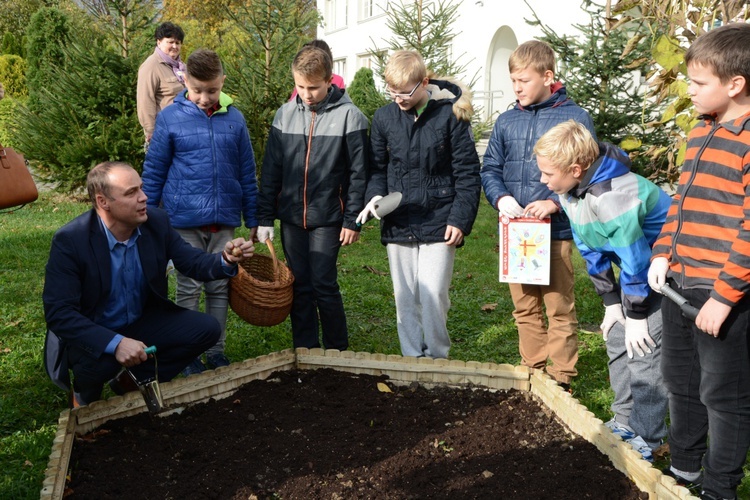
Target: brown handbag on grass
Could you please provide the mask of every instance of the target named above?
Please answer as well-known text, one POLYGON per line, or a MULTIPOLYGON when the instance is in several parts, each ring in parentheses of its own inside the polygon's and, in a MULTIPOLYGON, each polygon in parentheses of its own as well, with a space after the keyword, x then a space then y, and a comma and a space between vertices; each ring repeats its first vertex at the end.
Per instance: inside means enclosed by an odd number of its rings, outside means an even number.
POLYGON ((26 162, 23 156, 17 153, 11 148, 5 148, 0 145, 0 209, 4 209, 23 205, 35 201, 38 197, 38 192, 33 179, 26 165, 26 162))

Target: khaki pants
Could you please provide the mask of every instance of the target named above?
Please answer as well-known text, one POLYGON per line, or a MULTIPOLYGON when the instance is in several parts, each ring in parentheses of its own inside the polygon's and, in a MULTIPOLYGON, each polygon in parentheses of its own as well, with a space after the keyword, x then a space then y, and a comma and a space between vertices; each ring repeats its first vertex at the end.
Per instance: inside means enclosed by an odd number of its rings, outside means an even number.
POLYGON ((577 333, 578 324, 575 310, 574 277, 571 255, 573 240, 552 240, 551 247, 550 284, 546 286, 510 283, 509 286, 515 309, 513 313, 519 334, 519 349, 523 365, 540 369, 546 368, 548 358, 552 364, 545 369, 556 381, 568 384, 577 373, 575 366, 578 358, 577 333), (548 327, 545 324, 543 305, 546 310, 548 327))

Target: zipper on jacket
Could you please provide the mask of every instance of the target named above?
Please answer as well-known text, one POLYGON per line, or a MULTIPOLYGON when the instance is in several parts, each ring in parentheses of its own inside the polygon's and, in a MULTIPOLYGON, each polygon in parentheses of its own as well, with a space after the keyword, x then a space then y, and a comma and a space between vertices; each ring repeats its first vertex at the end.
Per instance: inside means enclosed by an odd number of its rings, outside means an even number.
POLYGON ((529 173, 526 165, 531 155, 530 148, 533 148, 533 144, 532 140, 535 135, 536 125, 537 125, 539 109, 534 109, 532 112, 532 117, 529 122, 529 126, 527 130, 527 136, 525 142, 521 168, 522 175, 520 191, 523 195, 524 200, 516 200, 520 203, 522 201, 528 201, 531 197, 531 193, 534 192, 534 188, 529 185, 529 173))
POLYGON ((214 136, 213 122, 210 116, 206 115, 209 122, 209 126, 211 145, 212 158, 213 180, 214 215, 214 224, 218 224, 219 216, 219 200, 218 183, 219 185, 216 151, 214 136))
MULTIPOLYGON (((699 160, 707 147, 710 140, 718 129, 719 125, 715 119, 711 130, 706 136, 701 146, 693 160, 694 164, 694 168, 688 180, 685 184, 677 209, 677 226, 674 234, 672 238, 671 251, 672 255, 676 257, 678 255, 676 251, 676 240, 681 231, 683 221, 682 210, 685 198, 689 189, 692 185, 698 173, 697 166, 699 160)), ((681 264, 681 270, 679 278, 679 287, 684 290, 685 280, 685 264, 681 264)))
POLYGON ((311 113, 311 121, 309 129, 309 134, 308 138, 307 151, 305 159, 304 179, 303 186, 303 227, 307 230, 307 208, 308 204, 307 199, 307 191, 309 167, 309 163, 311 152, 311 148, 314 126, 316 115, 316 111, 312 110, 311 113))

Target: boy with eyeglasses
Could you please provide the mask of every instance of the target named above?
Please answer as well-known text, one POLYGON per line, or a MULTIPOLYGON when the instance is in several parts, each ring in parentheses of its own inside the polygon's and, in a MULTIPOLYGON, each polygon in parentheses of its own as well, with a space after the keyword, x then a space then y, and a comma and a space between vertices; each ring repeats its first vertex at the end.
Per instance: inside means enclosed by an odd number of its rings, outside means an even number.
POLYGON ((454 82, 428 78, 425 64, 420 54, 412 51, 397 51, 390 58, 385 68, 384 77, 393 102, 377 110, 373 117, 370 136, 371 157, 366 196, 370 201, 356 220, 362 224, 371 216, 378 218, 374 206, 384 195, 400 191, 402 199, 399 207, 381 220, 381 242, 386 246, 395 295, 398 333, 403 356, 447 358, 451 346, 446 323, 450 304, 448 292, 452 276, 455 250, 464 244, 464 238, 470 233, 477 214, 481 188, 479 174, 480 167, 470 124, 473 111, 470 94, 454 82))
POLYGON ((540 175, 532 149, 539 138, 554 126, 571 119, 581 123, 596 137, 592 120, 586 111, 578 106, 568 97, 565 87, 554 78, 555 55, 550 46, 543 42, 533 40, 520 45, 509 57, 509 70, 517 100, 515 106, 498 117, 485 153, 481 175, 482 183, 487 200, 501 215, 511 219, 524 216, 542 219, 551 217, 550 278, 548 285, 510 283, 509 286, 515 309, 513 313, 519 334, 519 349, 523 365, 545 371, 564 388, 569 390, 571 381, 578 374, 575 367, 578 358, 577 335, 578 325, 574 300, 574 279, 571 255, 573 245, 570 224, 562 209, 557 195, 540 181, 540 175))

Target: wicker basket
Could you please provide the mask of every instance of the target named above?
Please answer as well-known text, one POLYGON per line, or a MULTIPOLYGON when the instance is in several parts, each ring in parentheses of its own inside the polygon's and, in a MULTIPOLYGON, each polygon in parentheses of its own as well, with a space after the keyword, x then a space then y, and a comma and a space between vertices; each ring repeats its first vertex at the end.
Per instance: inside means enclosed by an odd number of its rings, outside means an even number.
POLYGON ((238 274, 230 280, 230 289, 229 300, 232 310, 239 316, 250 324, 258 326, 271 326, 276 325, 284 321, 291 311, 293 294, 292 286, 294 278, 289 268, 277 259, 272 242, 267 238, 266 243, 270 252, 270 256, 256 254, 240 263, 238 269, 238 274))

